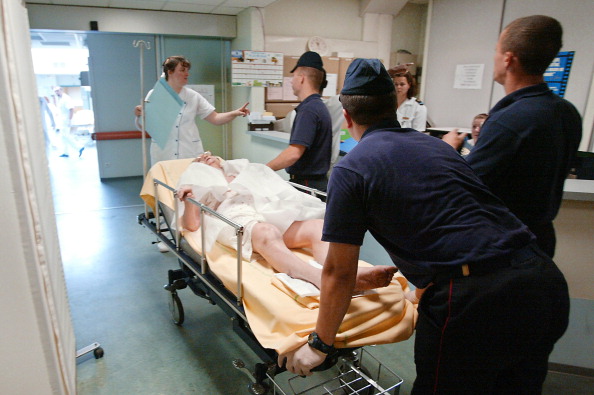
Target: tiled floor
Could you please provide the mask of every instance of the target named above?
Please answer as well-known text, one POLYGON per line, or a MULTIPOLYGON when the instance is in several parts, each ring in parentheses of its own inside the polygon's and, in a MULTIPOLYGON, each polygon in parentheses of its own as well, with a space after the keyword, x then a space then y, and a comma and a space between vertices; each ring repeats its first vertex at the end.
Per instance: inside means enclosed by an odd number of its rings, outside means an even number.
MULTIPOLYGON (((49 152, 56 215, 72 317, 78 349, 96 341, 104 348, 105 356, 97 361, 89 354, 77 360, 77 386, 79 395, 114 394, 172 395, 177 394, 247 394, 249 381, 246 375, 232 367, 232 361, 240 357, 251 370, 258 359, 232 330, 228 317, 220 309, 195 296, 190 290, 179 291, 187 315, 183 328, 172 324, 167 305, 168 292, 163 290, 168 270, 178 268, 177 263, 171 253, 161 254, 153 244, 154 236, 136 222, 136 216, 145 210, 138 195, 142 182, 141 177, 114 179, 101 182, 98 175, 96 152, 91 142, 81 157, 59 158, 55 150, 49 152)), ((400 387, 400 395, 409 394, 415 376, 413 360, 413 338, 402 343, 366 348, 385 365, 405 380, 400 387)), ((544 394, 594 394, 594 380, 560 374, 549 374, 544 394)), ((284 373, 278 376, 279 382, 286 382, 291 375, 284 373)))

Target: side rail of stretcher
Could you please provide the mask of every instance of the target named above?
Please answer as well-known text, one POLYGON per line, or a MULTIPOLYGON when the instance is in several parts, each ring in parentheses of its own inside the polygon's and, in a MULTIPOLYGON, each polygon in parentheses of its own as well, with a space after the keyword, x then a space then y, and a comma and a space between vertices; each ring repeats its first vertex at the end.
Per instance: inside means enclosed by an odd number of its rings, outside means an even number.
MULTIPOLYGON (((205 259, 206 255, 204 250, 205 240, 205 224, 204 217, 207 213, 226 223, 234 228, 237 239, 237 285, 236 304, 241 305, 243 296, 242 275, 242 242, 244 230, 243 226, 229 219, 199 202, 188 197, 188 201, 199 207, 201 230, 201 241, 200 262, 202 275, 208 273, 208 261, 205 259)), ((156 211, 155 216, 158 220, 160 216, 159 194, 157 189, 161 186, 172 192, 175 197, 175 189, 157 179, 154 179, 155 195, 155 207, 156 211)), ((179 224, 180 217, 178 219, 179 207, 179 201, 176 197, 174 200, 174 213, 176 217, 176 223, 179 224)), ((179 251, 181 247, 181 232, 177 231, 175 234, 176 247, 179 251)), ((160 232, 160 221, 156 220, 157 232, 160 232)))
MULTIPOLYGON (((201 234, 201 247, 200 256, 201 274, 206 274, 208 271, 208 264, 204 250, 205 240, 204 217, 206 213, 215 217, 234 228, 237 239, 237 244, 236 248, 237 254, 237 304, 241 305, 243 296, 242 275, 242 241, 244 230, 242 225, 229 219, 194 199, 188 198, 188 201, 199 207, 200 217, 200 222, 202 227, 201 234)), ((153 179, 154 184, 155 208, 156 210, 155 217, 159 219, 161 215, 160 210, 158 188, 160 186, 170 191, 175 195, 175 189, 159 180, 153 179)), ((326 198, 327 194, 319 190, 288 181, 287 183, 298 189, 306 192, 316 197, 326 198)), ((181 232, 175 232, 175 244, 177 249, 181 249, 181 232)), ((176 216, 176 223, 179 223, 177 216, 179 212, 179 200, 174 198, 174 212, 176 216)), ((161 233, 160 225, 161 221, 156 221, 157 233, 161 233)))
POLYGON ((288 184, 296 188, 297 189, 304 191, 316 197, 324 198, 324 200, 327 196, 327 193, 316 189, 299 184, 294 183, 290 181, 287 181, 288 184))

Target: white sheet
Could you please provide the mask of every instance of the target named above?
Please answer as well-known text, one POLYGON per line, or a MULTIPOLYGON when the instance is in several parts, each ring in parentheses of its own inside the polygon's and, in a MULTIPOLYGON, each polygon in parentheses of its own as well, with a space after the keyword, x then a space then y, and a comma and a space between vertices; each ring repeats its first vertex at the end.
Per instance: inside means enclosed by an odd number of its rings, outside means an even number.
MULTIPOLYGON (((323 219, 325 211, 325 204, 319 199, 299 191, 291 186, 267 166, 257 163, 250 163, 245 159, 225 161, 223 165, 226 173, 237 177, 228 183, 224 174, 220 170, 202 163, 192 162, 180 177, 179 185, 191 185, 195 200, 203 202, 212 198, 220 202, 228 197, 230 192, 253 198, 254 207, 263 220, 276 226, 283 234, 293 222, 311 219, 323 219)), ((210 251, 215 242, 225 227, 231 226, 217 219, 206 215, 205 224, 207 231, 205 235, 205 245, 206 251, 210 251)), ((238 217, 240 213, 235 212, 231 206, 225 209, 221 206, 217 211, 221 214, 231 219, 238 217)), ((249 260, 251 256, 251 247, 245 244, 250 240, 244 240, 244 258, 249 260)), ((237 244, 228 242, 229 247, 233 247, 237 244)))

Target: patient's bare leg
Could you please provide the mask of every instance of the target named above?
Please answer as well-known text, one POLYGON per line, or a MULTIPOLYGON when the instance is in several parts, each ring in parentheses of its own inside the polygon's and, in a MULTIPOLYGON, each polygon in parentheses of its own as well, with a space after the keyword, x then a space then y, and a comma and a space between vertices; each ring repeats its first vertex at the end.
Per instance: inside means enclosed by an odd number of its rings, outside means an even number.
POLYGON ((323 219, 314 219, 310 220, 293 222, 289 228, 285 232, 282 239, 288 248, 311 248, 314 259, 318 263, 323 265, 328 253, 329 243, 322 241, 323 219))
MULTIPOLYGON (((322 220, 312 220, 308 221, 297 221, 292 224, 283 236, 275 226, 267 223, 257 223, 252 230, 252 245, 254 250, 262 255, 271 265, 275 270, 285 273, 294 278, 298 278, 312 283, 320 289, 321 281, 321 271, 304 262, 289 250, 289 248, 311 248, 315 258, 319 263, 323 264, 327 255, 329 243, 321 241, 321 230, 322 220)), ((358 292, 388 285, 397 269, 392 266, 374 266, 370 267, 359 267, 357 277, 354 291, 358 292)))
POLYGON ((319 288, 321 279, 321 270, 317 269, 303 261, 291 252, 283 240, 283 236, 278 229, 274 225, 267 223, 258 223, 253 227, 251 239, 253 250, 261 254, 275 270, 290 275, 291 277, 301 279, 312 283, 319 288))

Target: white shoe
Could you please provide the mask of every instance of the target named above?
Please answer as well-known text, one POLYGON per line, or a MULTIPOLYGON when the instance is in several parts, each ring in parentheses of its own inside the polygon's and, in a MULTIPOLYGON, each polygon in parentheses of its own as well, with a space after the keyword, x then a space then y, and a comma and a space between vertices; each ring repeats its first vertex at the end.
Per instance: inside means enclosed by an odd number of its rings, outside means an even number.
POLYGON ((168 247, 164 242, 160 241, 156 243, 156 244, 160 252, 163 253, 169 252, 169 248, 168 247))

